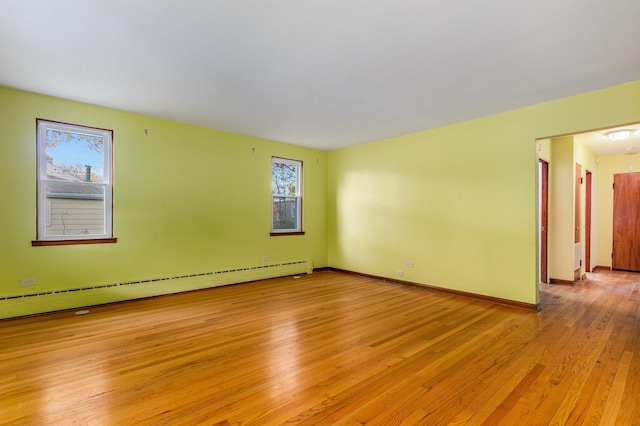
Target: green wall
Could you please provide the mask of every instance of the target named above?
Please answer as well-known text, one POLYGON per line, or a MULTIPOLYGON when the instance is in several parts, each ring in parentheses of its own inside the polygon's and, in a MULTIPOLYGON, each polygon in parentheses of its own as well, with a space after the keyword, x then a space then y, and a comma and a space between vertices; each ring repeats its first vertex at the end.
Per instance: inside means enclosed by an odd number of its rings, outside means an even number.
MULTIPOLYGON (((618 86, 474 120, 328 153, 0 87, 0 156, 4 165, 0 169, 0 235, 0 318, 217 285, 223 281, 207 276, 182 281, 178 276, 307 260, 315 267, 327 266, 533 304, 537 303, 537 140, 640 121, 640 81, 618 86), (31 247, 35 234, 35 122, 36 117, 114 130, 115 195, 114 222, 115 244, 43 247, 31 247), (304 236, 270 237, 270 160, 273 155, 304 161, 304 236), (56 297, 61 290, 168 277, 173 279, 137 286, 123 286, 75 293, 74 297, 56 297), (19 287, 20 278, 37 278, 36 287, 19 287), (51 293, 51 297, 11 298, 34 293, 51 293)), ((247 271, 226 282, 236 282, 258 277, 247 271)))
MULTIPOLYGON (((2 199, 0 210, 0 298, 140 280, 163 278, 310 259, 314 267, 327 266, 327 153, 321 151, 189 125, 0 87, 0 159, 0 192, 2 199), (114 235, 119 241, 114 244, 32 247, 31 242, 36 237, 35 138, 36 117, 114 130, 114 235), (270 236, 271 156, 302 160, 304 164, 304 236, 270 236), (20 288, 20 279, 37 278, 37 286, 20 288)), ((122 286, 101 292, 78 292, 73 299, 61 301, 46 297, 0 301, 0 317, 20 315, 208 286, 206 281, 195 285, 176 279, 154 283, 154 288, 143 292, 122 286)))
POLYGON ((574 277, 574 258, 575 182, 574 137, 567 137, 551 139, 551 154, 549 188, 549 221, 548 244, 548 265, 549 279, 572 282, 574 277))
POLYGON ((640 172, 640 153, 634 153, 632 154, 626 154, 603 156, 598 159, 598 173, 599 177, 595 188, 598 194, 598 201, 594 208, 598 218, 595 224, 598 235, 596 250, 596 260, 594 265, 606 267, 611 267, 612 263, 613 213, 613 174, 634 173, 640 172))
POLYGON ((640 120, 640 80, 631 83, 516 110, 484 118, 329 153, 329 264, 334 267, 533 304, 537 303, 537 157, 535 141, 556 135, 571 134, 640 120), (413 262, 413 267, 407 268, 407 262, 413 262))

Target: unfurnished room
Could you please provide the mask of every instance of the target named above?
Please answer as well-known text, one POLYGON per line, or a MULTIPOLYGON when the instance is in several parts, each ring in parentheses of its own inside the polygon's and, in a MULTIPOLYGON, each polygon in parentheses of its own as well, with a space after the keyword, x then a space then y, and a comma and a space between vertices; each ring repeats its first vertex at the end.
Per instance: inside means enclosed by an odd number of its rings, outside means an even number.
POLYGON ((135 0, 1 0, 0 12, 0 425, 285 425, 461 425, 640 425, 640 54, 640 2, 514 1, 445 1, 135 0))

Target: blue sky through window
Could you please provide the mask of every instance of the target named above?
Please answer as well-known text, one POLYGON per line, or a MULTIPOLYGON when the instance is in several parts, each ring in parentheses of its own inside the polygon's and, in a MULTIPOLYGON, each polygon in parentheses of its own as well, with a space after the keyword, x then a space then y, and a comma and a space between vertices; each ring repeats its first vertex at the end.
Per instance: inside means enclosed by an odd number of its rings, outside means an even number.
POLYGON ((78 174, 84 173, 86 164, 91 166, 92 180, 102 181, 104 172, 104 156, 103 141, 101 137, 75 133, 56 131, 49 129, 47 132, 47 146, 46 150, 47 156, 51 157, 54 165, 67 169, 72 170, 78 174))

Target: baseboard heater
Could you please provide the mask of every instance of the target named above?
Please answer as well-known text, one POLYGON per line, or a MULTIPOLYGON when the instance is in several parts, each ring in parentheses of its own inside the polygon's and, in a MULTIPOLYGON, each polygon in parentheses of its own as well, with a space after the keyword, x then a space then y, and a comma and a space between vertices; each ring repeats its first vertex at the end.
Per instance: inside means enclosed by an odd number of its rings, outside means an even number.
POLYGON ((161 277, 57 290, 36 292, 14 295, 0 296, 0 318, 7 318, 94 305, 201 289, 291 275, 313 272, 312 262, 308 260, 295 261, 223 270, 166 277, 161 277))

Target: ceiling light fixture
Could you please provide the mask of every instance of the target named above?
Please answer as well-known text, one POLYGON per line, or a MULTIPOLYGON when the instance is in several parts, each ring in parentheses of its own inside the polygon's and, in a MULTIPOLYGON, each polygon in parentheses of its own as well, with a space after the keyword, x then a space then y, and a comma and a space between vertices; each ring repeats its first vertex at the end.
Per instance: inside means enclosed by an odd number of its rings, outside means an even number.
POLYGON ((606 137, 611 141, 622 141, 628 139, 635 131, 635 129, 620 129, 622 130, 617 130, 606 133, 605 134, 606 137))

